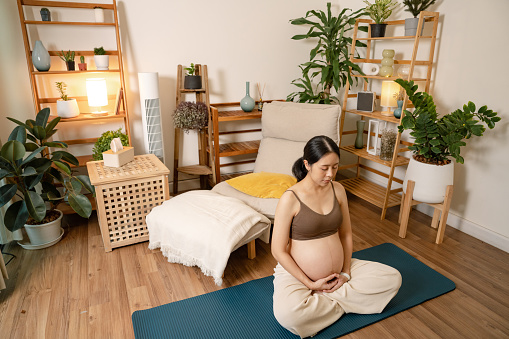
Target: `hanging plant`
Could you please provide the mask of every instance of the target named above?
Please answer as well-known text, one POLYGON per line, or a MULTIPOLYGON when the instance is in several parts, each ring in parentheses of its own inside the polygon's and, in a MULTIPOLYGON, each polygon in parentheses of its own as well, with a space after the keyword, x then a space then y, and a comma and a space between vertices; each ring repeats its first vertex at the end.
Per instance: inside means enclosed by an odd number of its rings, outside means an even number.
POLYGON ((202 102, 197 102, 197 103, 185 101, 180 103, 177 107, 173 115, 174 126, 183 129, 187 134, 191 130, 196 130, 204 128, 208 125, 208 109, 206 104, 202 102))

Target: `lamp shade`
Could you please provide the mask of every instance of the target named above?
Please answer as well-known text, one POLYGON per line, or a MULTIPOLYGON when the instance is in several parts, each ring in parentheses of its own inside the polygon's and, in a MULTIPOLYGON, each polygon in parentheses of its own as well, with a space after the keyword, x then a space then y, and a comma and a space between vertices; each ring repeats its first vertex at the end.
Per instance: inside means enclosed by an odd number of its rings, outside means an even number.
POLYGON ((92 79, 86 79, 86 85, 88 101, 89 106, 94 107, 108 106, 108 100, 106 82, 105 78, 94 78, 92 79))
POLYGON ((396 94, 397 95, 398 94, 400 89, 400 85, 393 81, 383 81, 382 83, 381 96, 380 105, 384 107, 397 107, 397 101, 395 95, 396 94))

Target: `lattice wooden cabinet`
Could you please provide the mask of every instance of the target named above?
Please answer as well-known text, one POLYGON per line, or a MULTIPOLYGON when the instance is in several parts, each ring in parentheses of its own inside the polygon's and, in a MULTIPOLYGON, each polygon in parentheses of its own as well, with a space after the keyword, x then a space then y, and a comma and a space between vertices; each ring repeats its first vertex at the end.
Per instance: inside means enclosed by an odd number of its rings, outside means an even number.
POLYGON ((149 240, 149 236, 145 220, 146 215, 155 207, 169 199, 169 186, 168 181, 169 169, 153 154, 135 156, 135 160, 119 168, 104 166, 104 161, 92 161, 87 163, 88 172, 91 182, 95 187, 96 192, 97 212, 100 228, 106 252, 110 252, 114 248, 149 240))

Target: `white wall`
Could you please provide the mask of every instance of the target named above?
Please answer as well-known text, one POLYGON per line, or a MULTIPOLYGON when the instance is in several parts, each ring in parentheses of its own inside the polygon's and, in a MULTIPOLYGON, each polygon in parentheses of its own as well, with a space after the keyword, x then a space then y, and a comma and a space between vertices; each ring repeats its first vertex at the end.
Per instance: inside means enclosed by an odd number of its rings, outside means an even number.
MULTIPOLYGON (((118 3, 128 98, 132 124, 131 130, 135 148, 142 151, 143 143, 137 72, 159 72, 166 164, 172 170, 173 148, 173 133, 171 114, 175 107, 176 68, 178 64, 202 63, 208 65, 211 102, 239 101, 245 94, 245 81, 251 81, 251 95, 257 99, 254 83, 266 82, 265 99, 283 98, 295 89, 289 83, 299 75, 298 64, 307 61, 312 43, 290 40, 290 36, 303 32, 306 28, 289 25, 289 19, 303 16, 308 9, 326 9, 326 1, 282 0, 277 1, 263 0, 252 2, 234 0, 190 1, 125 0, 118 3)), ((431 10, 439 11, 441 15, 435 58, 436 66, 433 77, 432 89, 439 111, 446 113, 459 107, 471 100, 480 106, 486 104, 504 118, 497 127, 478 140, 472 139, 462 153, 466 164, 455 166, 455 190, 451 212, 461 220, 485 230, 506 242, 509 238, 509 207, 507 169, 509 164, 507 111, 504 107, 509 69, 505 64, 509 50, 507 34, 509 27, 506 15, 509 11, 509 2, 505 0, 489 0, 481 3, 471 0, 438 0, 431 10)), ((13 125, 4 118, 10 116, 23 120, 33 116, 34 111, 17 9, 16 0, 0 1, 0 98, 2 103, 0 131, 2 140, 6 140, 13 125)), ((339 6, 357 9, 364 6, 361 0, 333 1, 334 11, 338 12, 339 6)), ((82 44, 94 47, 97 37, 83 32, 72 44, 82 44)), ((184 150, 188 162, 193 160, 195 150, 191 134, 185 139, 189 147, 184 150)), ((399 10, 390 19, 410 17, 408 13, 399 10)))

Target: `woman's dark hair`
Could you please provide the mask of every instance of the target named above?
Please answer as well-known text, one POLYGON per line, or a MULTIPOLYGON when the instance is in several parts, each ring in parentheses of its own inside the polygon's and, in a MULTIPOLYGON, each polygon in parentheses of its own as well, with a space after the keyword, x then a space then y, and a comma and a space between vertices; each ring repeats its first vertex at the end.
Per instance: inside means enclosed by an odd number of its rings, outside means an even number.
POLYGON ((307 160, 308 164, 311 165, 317 162, 324 156, 329 153, 335 153, 340 157, 339 147, 332 139, 326 136, 320 135, 322 136, 316 136, 308 141, 304 148, 304 155, 295 162, 292 168, 292 172, 299 182, 307 175, 307 170, 304 164, 304 160, 307 160))

